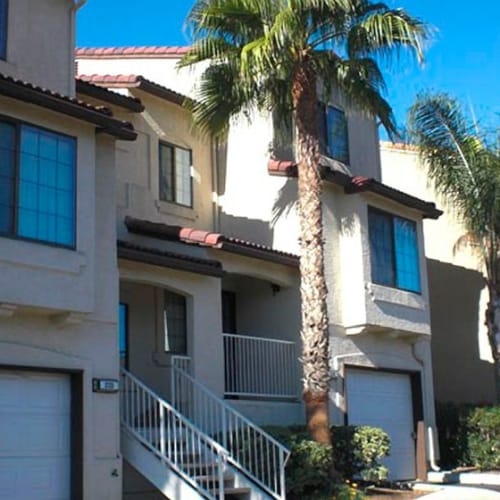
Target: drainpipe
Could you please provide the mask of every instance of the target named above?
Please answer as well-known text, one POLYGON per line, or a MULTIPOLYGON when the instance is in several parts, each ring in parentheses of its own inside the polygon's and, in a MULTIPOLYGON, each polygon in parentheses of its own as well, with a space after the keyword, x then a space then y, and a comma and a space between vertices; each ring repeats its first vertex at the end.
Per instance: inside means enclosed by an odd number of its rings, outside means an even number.
MULTIPOLYGON (((427 441, 429 456, 429 464, 432 470, 436 472, 441 471, 435 460, 434 437, 434 432, 432 426, 427 426, 427 441)), ((413 356, 418 363, 422 366, 422 373, 424 385, 425 386, 426 377, 425 370, 425 359, 424 354, 419 348, 419 342, 412 343, 412 352, 413 356)))
POLYGON ((76 41, 76 31, 75 27, 76 21, 76 13, 88 0, 73 0, 72 5, 70 11, 70 37, 71 41, 70 45, 69 62, 70 74, 73 76, 70 78, 70 82, 68 90, 68 94, 72 97, 74 97, 76 93, 75 88, 75 76, 76 76, 74 52, 76 41))
MULTIPOLYGON (((332 378, 337 379, 339 375, 339 360, 346 358, 360 356, 361 354, 360 352, 351 353, 338 355, 333 357, 332 369, 333 373, 332 378)), ((337 391, 335 391, 335 405, 339 408, 341 403, 340 398, 340 393, 337 391)))

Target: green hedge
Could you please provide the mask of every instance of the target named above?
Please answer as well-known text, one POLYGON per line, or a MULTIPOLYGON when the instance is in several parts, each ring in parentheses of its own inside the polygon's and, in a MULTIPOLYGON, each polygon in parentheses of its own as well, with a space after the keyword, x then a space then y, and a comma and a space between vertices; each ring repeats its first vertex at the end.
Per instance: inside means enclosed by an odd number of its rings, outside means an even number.
POLYGON ((332 445, 319 444, 311 440, 303 425, 293 427, 266 427, 267 431, 284 444, 292 451, 286 470, 287 496, 290 500, 300 499, 304 500, 308 499, 315 500, 336 498, 340 500, 345 498, 354 499, 359 499, 364 496, 354 487, 346 485, 342 481, 356 477, 360 477, 367 480, 379 480, 385 478, 388 470, 378 461, 389 453, 390 444, 387 434, 378 428, 363 426, 335 426, 331 428, 332 436, 332 445))
POLYGON ((450 403, 436 403, 436 414, 440 451, 440 467, 449 469, 460 466, 475 466, 482 470, 500 469, 500 406, 485 406, 475 407, 471 405, 461 405, 450 403))

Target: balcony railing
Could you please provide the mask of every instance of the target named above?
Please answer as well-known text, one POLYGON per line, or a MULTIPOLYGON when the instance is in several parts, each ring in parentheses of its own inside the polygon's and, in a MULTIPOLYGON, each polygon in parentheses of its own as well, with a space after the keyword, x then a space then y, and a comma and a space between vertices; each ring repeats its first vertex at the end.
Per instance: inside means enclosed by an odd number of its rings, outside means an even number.
POLYGON ((224 333, 225 381, 225 397, 276 398, 294 399, 298 397, 299 381, 297 371, 297 356, 296 346, 294 342, 280 340, 224 333))

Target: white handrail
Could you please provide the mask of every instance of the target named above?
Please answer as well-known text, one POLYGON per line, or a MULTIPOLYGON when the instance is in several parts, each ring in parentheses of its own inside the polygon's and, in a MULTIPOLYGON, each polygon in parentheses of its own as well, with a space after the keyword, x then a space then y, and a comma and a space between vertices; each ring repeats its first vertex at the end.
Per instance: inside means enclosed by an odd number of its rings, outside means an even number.
POLYGON ((277 343, 289 345, 295 345, 295 341, 288 341, 280 339, 269 338, 253 336, 228 333, 227 332, 222 334, 223 337, 229 337, 242 339, 246 340, 248 339, 257 340, 263 342, 277 343))
POLYGON ((190 406, 184 410, 191 421, 205 433, 213 437, 228 453, 227 459, 229 463, 239 470, 273 497, 280 500, 286 498, 285 483, 285 466, 290 454, 289 450, 266 432, 252 422, 183 370, 173 365, 172 370, 172 400, 175 407, 179 404, 185 404, 187 398, 190 406))
POLYGON ((225 370, 225 395, 229 396, 289 399, 297 399, 299 395, 298 356, 295 342, 273 339, 231 334, 225 333, 223 337, 225 370))
POLYGON ((200 493, 212 500, 224 500, 224 472, 228 456, 228 452, 217 442, 194 425, 167 402, 152 391, 138 379, 126 370, 122 368, 121 407, 121 423, 124 428, 200 493))

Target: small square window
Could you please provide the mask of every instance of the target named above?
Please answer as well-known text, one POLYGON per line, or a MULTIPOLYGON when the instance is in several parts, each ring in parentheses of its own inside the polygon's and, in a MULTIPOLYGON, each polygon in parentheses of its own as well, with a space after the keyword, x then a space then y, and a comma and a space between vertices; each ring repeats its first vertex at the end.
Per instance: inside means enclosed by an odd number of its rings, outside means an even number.
POLYGON ((318 115, 319 121, 318 125, 319 131, 320 149, 321 153, 326 155, 345 164, 349 164, 349 156, 348 127, 347 120, 343 111, 332 106, 327 106, 319 102, 318 109, 318 115))
POLYGON ((369 234, 372 282, 418 293, 421 291, 417 233, 416 222, 378 210, 369 208, 369 234))
POLYGON ((161 201, 173 202, 185 206, 192 207, 192 180, 191 176, 192 154, 191 150, 164 143, 160 143, 159 154, 159 197, 161 201))

